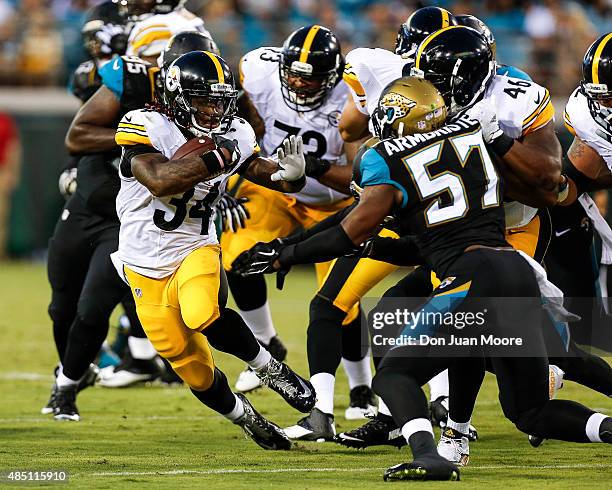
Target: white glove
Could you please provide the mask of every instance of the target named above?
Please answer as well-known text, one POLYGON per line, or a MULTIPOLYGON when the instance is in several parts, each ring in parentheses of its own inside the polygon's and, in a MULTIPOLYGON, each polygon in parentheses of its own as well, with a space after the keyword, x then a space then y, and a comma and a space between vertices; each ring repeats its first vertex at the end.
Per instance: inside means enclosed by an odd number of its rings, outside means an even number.
POLYGON ((58 184, 61 195, 67 200, 76 190, 77 184, 77 168, 75 167, 64 170, 60 176, 58 184))
POLYGON ((304 176, 306 164, 303 152, 302 137, 293 135, 283 141, 282 146, 278 148, 277 153, 278 164, 279 170, 270 176, 272 181, 288 181, 290 182, 298 180, 304 176))
POLYGON ((495 99, 492 97, 480 102, 468 110, 468 114, 471 118, 480 122, 482 129, 482 133, 485 143, 490 144, 503 134, 503 132, 499 125, 497 118, 495 99))
POLYGON ((101 49, 102 53, 106 54, 110 54, 112 52, 111 45, 111 41, 114 36, 125 34, 125 27, 123 26, 112 24, 105 24, 100 30, 95 33, 96 37, 102 44, 101 49))

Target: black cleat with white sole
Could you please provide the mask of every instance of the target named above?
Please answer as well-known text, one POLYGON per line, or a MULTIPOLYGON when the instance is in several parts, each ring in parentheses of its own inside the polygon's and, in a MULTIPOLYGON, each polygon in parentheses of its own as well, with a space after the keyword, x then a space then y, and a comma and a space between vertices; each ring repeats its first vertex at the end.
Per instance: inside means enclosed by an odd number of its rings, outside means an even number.
POLYGON ((300 376, 284 363, 278 361, 272 357, 269 363, 261 370, 257 372, 257 376, 261 379, 262 383, 281 395, 290 406, 303 413, 308 413, 313 409, 316 401, 316 394, 314 388, 311 383, 300 376))
POLYGON ((316 441, 318 442, 329 441, 333 439, 335 435, 334 415, 327 414, 315 407, 310 414, 298 421, 296 425, 288 427, 284 429, 285 434, 292 440, 316 441))
POLYGON ((378 414, 365 424, 351 431, 340 433, 333 440, 337 443, 347 447, 362 449, 372 446, 386 445, 400 448, 406 445, 406 441, 401 432, 391 417, 383 414, 378 414))
POLYGON ((269 450, 289 450, 291 447, 291 442, 280 427, 264 418, 261 414, 259 414, 244 395, 240 394, 236 394, 242 403, 245 411, 244 415, 234 423, 242 427, 247 436, 264 449, 269 450))
POLYGON ((417 458, 413 461, 409 463, 402 463, 391 467, 386 470, 383 477, 384 481, 405 481, 409 480, 424 481, 428 480, 443 481, 460 481, 460 470, 452 463, 437 454, 428 454, 417 458))
POLYGON ((78 387, 77 385, 73 385, 69 386, 63 387, 57 389, 55 400, 55 411, 54 420, 79 421, 80 417, 78 409, 76 405, 76 398, 78 387))
MULTIPOLYGON (((77 393, 90 386, 94 385, 98 377, 100 370, 95 364, 90 364, 88 369, 77 385, 77 393)), ((58 387, 54 379, 49 399, 45 406, 41 410, 41 414, 55 414, 56 410, 56 399, 58 387)), ((54 368, 54 378, 58 377, 59 365, 54 368)))

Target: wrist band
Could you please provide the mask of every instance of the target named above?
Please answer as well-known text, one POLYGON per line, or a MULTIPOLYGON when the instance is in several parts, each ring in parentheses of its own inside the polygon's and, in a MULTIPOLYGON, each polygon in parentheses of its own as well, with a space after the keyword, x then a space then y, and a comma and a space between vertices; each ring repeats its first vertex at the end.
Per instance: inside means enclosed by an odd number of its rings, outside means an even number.
POLYGON ((225 167, 225 164, 223 156, 220 151, 220 150, 217 149, 207 152, 200 156, 201 159, 204 163, 210 175, 214 175, 222 172, 225 167))
POLYGON ((500 157, 502 157, 510 150, 514 143, 514 139, 504 134, 503 134, 497 138, 489 145, 492 150, 500 157))

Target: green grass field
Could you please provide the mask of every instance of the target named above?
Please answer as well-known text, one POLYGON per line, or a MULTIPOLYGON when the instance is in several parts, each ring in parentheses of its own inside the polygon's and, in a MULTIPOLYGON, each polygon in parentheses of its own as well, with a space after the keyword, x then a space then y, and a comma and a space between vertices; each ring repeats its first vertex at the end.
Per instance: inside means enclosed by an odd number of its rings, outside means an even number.
MULTIPOLYGON (((239 429, 199 404, 186 388, 163 388, 159 386, 145 386, 122 390, 112 390, 96 387, 83 392, 78 400, 82 418, 80 423, 58 422, 38 412, 48 398, 52 368, 56 362, 50 323, 46 313, 49 293, 44 265, 24 263, 1 263, 0 268, 0 328, 3 340, 0 347, 0 474, 12 470, 63 470, 69 473, 69 486, 84 488, 122 488, 127 486, 154 488, 367 488, 394 485, 382 482, 382 472, 386 467, 410 458, 409 450, 386 448, 355 451, 331 444, 300 443, 290 452, 263 451, 244 437, 239 429)), ((482 438, 471 446, 471 464, 462 473, 462 482, 453 485, 517 488, 610 488, 612 476, 612 448, 608 445, 581 445, 547 441, 539 450, 530 447, 525 436, 517 431, 501 414, 493 377, 487 376, 473 420, 482 438)), ((305 335, 309 300, 315 284, 314 274, 307 271, 294 271, 288 278, 285 291, 279 292, 270 288, 273 313, 277 328, 290 351, 288 362, 306 376, 305 335)), ((281 425, 294 424, 300 416, 272 392, 261 390, 250 395, 251 402, 264 414, 281 425)), ((567 381, 559 397, 576 399, 612 415, 612 400, 567 381)), ((336 398, 336 428, 341 431, 358 425, 344 421, 343 414, 348 402, 348 389, 344 375, 339 373, 336 398)), ((241 362, 217 353, 216 360, 232 382, 242 368, 241 362)), ((428 488, 452 485, 427 483, 428 488)))

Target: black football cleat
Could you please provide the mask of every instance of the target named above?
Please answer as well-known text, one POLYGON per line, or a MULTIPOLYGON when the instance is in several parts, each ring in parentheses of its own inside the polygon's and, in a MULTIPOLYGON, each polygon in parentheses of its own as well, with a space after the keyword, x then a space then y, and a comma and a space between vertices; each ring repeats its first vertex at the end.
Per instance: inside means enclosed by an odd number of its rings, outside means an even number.
POLYGON ((55 414, 57 392, 58 388, 56 383, 54 382, 52 386, 50 395, 49 399, 46 404, 41 410, 41 414, 55 414))
POLYGON ((537 436, 529 435, 528 436, 528 440, 530 444, 532 447, 537 448, 543 444, 545 440, 546 439, 537 436))
POLYGON ((235 395, 241 400, 245 412, 243 416, 233 423, 242 427, 247 436, 251 438, 254 442, 264 449, 269 450, 289 450, 291 447, 291 442, 279 426, 269 421, 259 414, 244 395, 240 394, 235 395))
POLYGON ((335 435, 334 415, 327 414, 315 407, 310 414, 298 421, 296 425, 288 427, 284 429, 285 434, 292 440, 299 440, 323 442, 332 440, 335 435))
POLYGON ((344 446, 359 449, 363 449, 371 446, 386 445, 400 448, 406 445, 406 441, 401 432, 391 417, 383 414, 378 414, 365 424, 351 431, 341 433, 334 437, 333 441, 344 446))
POLYGON ((262 383, 281 395, 290 406, 303 413, 308 413, 313 409, 316 401, 316 394, 314 388, 311 383, 303 378, 293 371, 285 364, 276 360, 272 357, 270 361, 264 368, 257 372, 257 376, 261 379, 262 383))
POLYGON ((430 402, 429 406, 430 416, 431 421, 433 426, 437 426, 443 428, 445 427, 448 417, 448 411, 447 407, 448 401, 448 396, 441 396, 436 399, 430 402))
POLYGON ((391 467, 386 470, 383 476, 383 481, 404 481, 411 480, 424 481, 428 480, 443 481, 460 481, 460 470, 452 463, 437 454, 428 454, 415 459, 415 460, 409 463, 402 463, 391 467))
POLYGON ((78 388, 77 385, 72 385, 66 387, 58 388, 57 391, 55 401, 55 411, 54 420, 80 421, 80 415, 76 403, 76 397, 78 388))
MULTIPOLYGON (((77 385, 77 393, 90 386, 94 385, 98 377, 100 370, 95 364, 90 364, 90 366, 77 385)), ((41 410, 41 414, 54 414, 56 410, 56 399, 58 387, 54 380, 49 399, 45 406, 41 410)), ((54 378, 57 378, 59 370, 59 365, 54 368, 54 378)))
MULTIPOLYGON (((260 379, 254 371, 247 365, 245 369, 240 373, 234 387, 236 391, 243 393, 247 393, 261 387, 262 383, 260 379)), ((269 344, 259 343, 262 345, 269 351, 273 358, 280 362, 284 361, 287 355, 287 349, 277 335, 271 339, 269 344)))

